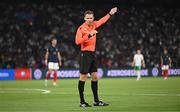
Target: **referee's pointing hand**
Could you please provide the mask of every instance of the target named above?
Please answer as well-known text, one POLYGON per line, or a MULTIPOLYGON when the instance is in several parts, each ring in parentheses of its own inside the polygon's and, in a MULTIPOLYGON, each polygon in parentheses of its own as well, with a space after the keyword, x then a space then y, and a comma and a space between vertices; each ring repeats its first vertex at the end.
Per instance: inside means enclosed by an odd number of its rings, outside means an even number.
POLYGON ((115 7, 111 9, 109 13, 110 15, 114 15, 117 11, 117 7, 115 7))
POLYGON ((96 30, 91 30, 93 31, 90 31, 89 35, 92 36, 93 36, 98 33, 96 30))

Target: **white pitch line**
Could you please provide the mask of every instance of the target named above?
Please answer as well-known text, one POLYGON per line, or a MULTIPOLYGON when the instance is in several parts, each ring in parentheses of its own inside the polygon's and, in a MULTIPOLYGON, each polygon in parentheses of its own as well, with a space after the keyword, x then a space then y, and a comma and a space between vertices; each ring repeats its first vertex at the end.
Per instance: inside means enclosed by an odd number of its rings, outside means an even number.
MULTIPOLYGON (((114 94, 115 93, 111 94, 117 96, 160 96, 164 97, 169 96, 176 96, 180 97, 180 94, 172 94, 160 93, 154 94, 156 93, 122 93, 116 94, 118 93, 114 94)), ((21 94, 21 91, 31 91, 31 92, 35 91, 39 91, 44 94, 47 94, 52 92, 49 90, 41 89, 37 89, 23 88, 0 88, 0 93, 13 93, 15 91, 19 91, 18 93, 20 92, 21 94)), ((55 92, 52 94, 61 94, 61 95, 65 94, 67 95, 76 94, 78 93, 63 92, 55 92)), ((110 94, 111 93, 106 94, 108 93, 102 93, 101 95, 112 95, 110 94)), ((91 93, 86 93, 84 94, 88 95, 91 93)))
MULTIPOLYGON (((101 95, 110 95, 114 96, 112 95, 119 96, 159 96, 166 97, 167 96, 180 97, 180 94, 171 94, 157 93, 158 94, 152 93, 153 94, 149 93, 121 93, 117 94, 116 92, 116 94, 112 93, 113 94, 107 93, 109 94, 105 93, 101 93, 101 95)), ((63 94, 68 95, 73 95, 71 94, 75 95, 73 94, 79 94, 77 93, 63 92, 55 92, 52 94, 61 94, 65 95, 63 94)), ((91 93, 84 93, 87 95, 91 95, 91 93)))
POLYGON ((42 93, 47 94, 47 93, 51 93, 51 91, 49 90, 39 89, 35 89, 33 90, 42 91, 42 93))
POLYGON ((40 89, 30 89, 26 88, 21 90, 34 91, 40 91, 45 94, 50 93, 52 92, 50 90, 40 89))
POLYGON ((151 93, 153 94, 149 93, 138 93, 140 94, 134 93, 133 94, 127 93, 123 93, 118 95, 132 96, 180 96, 180 94, 163 94, 161 93, 157 94, 151 93))
POLYGON ((41 89, 37 89, 23 88, 0 88, 1 92, 0 90, 0 93, 8 93, 8 91, 10 91, 9 94, 12 90, 12 92, 15 91, 31 91, 31 92, 35 91, 39 91, 43 93, 43 94, 47 94, 52 92, 49 90, 41 89))

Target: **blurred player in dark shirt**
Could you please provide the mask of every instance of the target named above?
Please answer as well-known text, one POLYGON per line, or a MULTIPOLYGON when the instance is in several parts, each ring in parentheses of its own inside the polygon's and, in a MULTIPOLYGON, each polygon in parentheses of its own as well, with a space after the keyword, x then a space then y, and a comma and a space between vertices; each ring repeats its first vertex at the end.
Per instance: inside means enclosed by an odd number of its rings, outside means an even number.
POLYGON ((164 79, 167 79, 168 75, 169 66, 170 68, 171 66, 172 61, 168 53, 167 49, 164 49, 164 51, 161 57, 161 62, 162 72, 164 79))
POLYGON ((45 56, 45 63, 48 67, 48 71, 45 78, 45 86, 47 86, 47 82, 50 77, 51 74, 55 75, 54 76, 54 80, 53 85, 56 86, 57 84, 57 71, 59 68, 60 65, 61 67, 61 57, 59 49, 57 47, 57 40, 54 36, 51 40, 51 45, 47 48, 45 56))

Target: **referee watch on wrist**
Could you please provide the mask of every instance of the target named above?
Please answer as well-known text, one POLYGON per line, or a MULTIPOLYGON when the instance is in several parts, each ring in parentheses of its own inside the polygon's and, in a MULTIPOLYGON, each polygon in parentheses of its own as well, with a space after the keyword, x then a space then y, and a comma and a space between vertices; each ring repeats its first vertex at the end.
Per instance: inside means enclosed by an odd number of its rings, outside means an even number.
POLYGON ((109 13, 108 13, 111 17, 113 15, 109 13))
POLYGON ((88 37, 89 38, 93 37, 89 34, 88 37))
POLYGON ((88 38, 90 38, 95 35, 94 33, 91 37, 90 33, 88 36, 88 38))

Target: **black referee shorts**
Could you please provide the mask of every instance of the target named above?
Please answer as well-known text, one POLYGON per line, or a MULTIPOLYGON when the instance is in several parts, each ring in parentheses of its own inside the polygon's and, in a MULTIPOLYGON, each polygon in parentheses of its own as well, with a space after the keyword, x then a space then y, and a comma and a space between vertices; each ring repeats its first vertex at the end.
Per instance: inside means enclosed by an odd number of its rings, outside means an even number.
POLYGON ((95 52, 87 51, 81 51, 80 56, 80 73, 85 74, 95 72, 97 72, 97 65, 96 61, 95 52))

